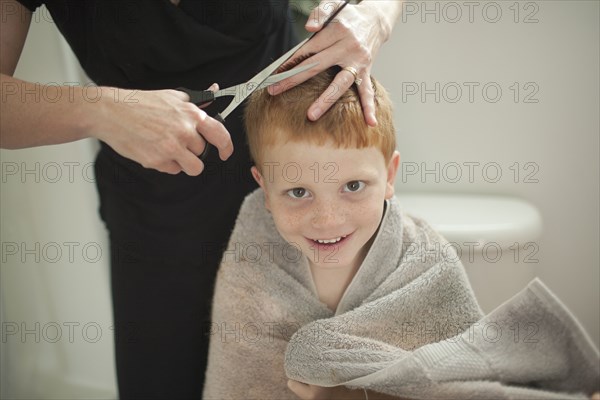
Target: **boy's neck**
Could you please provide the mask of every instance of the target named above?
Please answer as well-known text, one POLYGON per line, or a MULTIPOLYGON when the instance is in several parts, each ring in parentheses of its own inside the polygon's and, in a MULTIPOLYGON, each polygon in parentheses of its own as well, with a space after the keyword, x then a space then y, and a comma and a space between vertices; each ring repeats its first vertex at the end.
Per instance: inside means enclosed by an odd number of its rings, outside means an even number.
POLYGON ((325 267, 321 266, 316 266, 309 260, 310 269, 319 300, 328 306, 334 313, 347 288, 358 271, 371 246, 375 236, 375 234, 363 249, 360 256, 355 261, 353 265, 325 267))
POLYGON ((387 201, 385 201, 381 220, 377 230, 363 248, 360 254, 355 260, 353 265, 349 265, 341 266, 335 265, 329 268, 320 266, 315 266, 309 259, 308 262, 319 300, 327 305, 331 310, 335 312, 339 303, 348 287, 361 266, 377 236, 388 207, 387 201))

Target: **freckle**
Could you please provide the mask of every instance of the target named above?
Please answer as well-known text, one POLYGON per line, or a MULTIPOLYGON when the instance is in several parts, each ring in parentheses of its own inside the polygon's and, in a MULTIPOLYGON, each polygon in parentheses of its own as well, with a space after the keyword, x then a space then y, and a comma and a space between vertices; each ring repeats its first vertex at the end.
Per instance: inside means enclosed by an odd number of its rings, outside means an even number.
POLYGON ((286 220, 289 225, 296 225, 301 219, 302 218, 298 215, 290 215, 292 216, 288 216, 286 220))

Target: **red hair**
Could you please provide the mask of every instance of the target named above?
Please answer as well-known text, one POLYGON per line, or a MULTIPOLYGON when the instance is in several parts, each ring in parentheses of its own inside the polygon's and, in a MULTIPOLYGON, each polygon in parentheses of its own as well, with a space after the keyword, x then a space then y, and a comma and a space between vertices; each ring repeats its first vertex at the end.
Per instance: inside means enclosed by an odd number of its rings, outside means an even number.
POLYGON ((333 96, 334 92, 329 87, 336 74, 340 71, 339 67, 333 67, 322 72, 305 82, 276 96, 270 96, 266 90, 260 90, 251 95, 246 106, 244 116, 250 153, 259 171, 264 151, 270 146, 289 141, 298 142, 302 141, 322 145, 329 141, 342 148, 362 148, 375 146, 380 149, 387 165, 392 156, 396 145, 396 136, 393 124, 391 103, 386 91, 372 76, 371 83, 374 89, 377 127, 369 127, 365 121, 357 89, 355 84, 349 89, 316 121, 310 121, 307 117, 308 108, 323 93, 333 96))

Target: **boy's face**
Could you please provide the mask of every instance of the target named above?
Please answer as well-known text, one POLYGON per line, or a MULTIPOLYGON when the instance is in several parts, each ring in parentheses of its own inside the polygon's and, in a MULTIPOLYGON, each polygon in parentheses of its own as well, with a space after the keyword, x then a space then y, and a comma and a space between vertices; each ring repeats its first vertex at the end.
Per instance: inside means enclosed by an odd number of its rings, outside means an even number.
POLYGON ((278 231, 286 241, 300 249, 314 267, 327 268, 356 268, 362 263, 383 215, 384 200, 392 197, 394 193, 394 179, 399 163, 399 155, 396 151, 387 166, 379 148, 348 149, 338 148, 332 145, 319 146, 308 143, 288 143, 268 147, 265 151, 261 174, 256 167, 251 168, 253 175, 265 193, 266 208, 271 212, 278 231))

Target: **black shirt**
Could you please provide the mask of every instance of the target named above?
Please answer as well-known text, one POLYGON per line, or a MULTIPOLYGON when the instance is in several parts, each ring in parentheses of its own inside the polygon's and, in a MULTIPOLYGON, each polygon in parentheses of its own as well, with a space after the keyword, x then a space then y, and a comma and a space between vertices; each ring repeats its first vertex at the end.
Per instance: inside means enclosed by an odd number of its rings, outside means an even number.
POLYGON ((96 84, 143 89, 171 88, 176 83, 185 83, 189 86, 205 88, 215 81, 224 87, 250 77, 287 49, 292 43, 289 24, 287 0, 182 0, 177 7, 167 0, 18 0, 32 11, 44 2, 50 12, 55 23, 70 45, 85 71, 96 84))
MULTIPOLYGON (((205 89, 216 81, 223 88, 247 80, 290 48, 295 43, 289 18, 287 0, 183 0, 177 6, 166 0, 18 0, 30 10, 45 4, 58 28, 68 42, 88 76, 97 84, 124 88, 149 89, 175 88, 182 86, 194 89, 205 89)), ((221 162, 215 150, 209 155, 205 172, 196 178, 181 173, 175 176, 148 169, 119 155, 104 143, 96 161, 96 174, 101 203, 100 212, 110 231, 112 241, 131 242, 143 253, 151 257, 181 257, 185 260, 197 257, 199 246, 207 243, 218 262, 219 247, 226 243, 242 200, 255 186, 249 171, 251 165, 241 118, 242 106, 227 118, 226 127, 232 135, 235 149, 234 154, 227 162, 221 162)), ((222 110, 231 98, 217 100, 207 109, 209 113, 222 110)))

